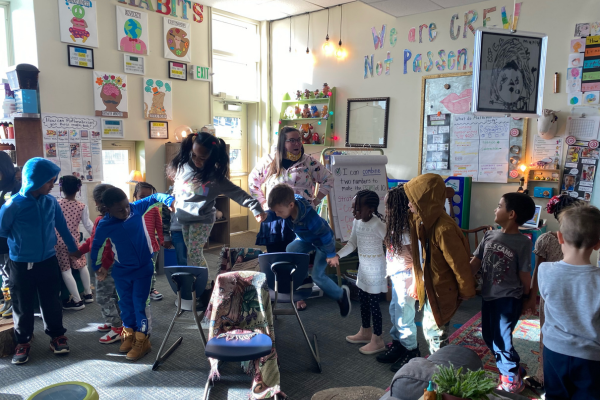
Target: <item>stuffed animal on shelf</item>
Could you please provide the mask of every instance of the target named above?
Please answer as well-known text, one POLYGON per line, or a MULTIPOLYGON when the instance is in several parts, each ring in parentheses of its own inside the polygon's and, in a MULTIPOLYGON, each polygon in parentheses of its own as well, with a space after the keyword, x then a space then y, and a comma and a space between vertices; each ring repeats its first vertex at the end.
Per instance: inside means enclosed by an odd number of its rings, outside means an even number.
POLYGON ((311 108, 312 118, 319 118, 320 116, 320 112, 319 114, 318 107, 316 106, 312 106, 311 108))
POLYGON ((294 117, 294 109, 292 106, 288 106, 285 111, 284 115, 286 119, 293 119, 294 117))
POLYGON ((325 119, 328 119, 328 107, 327 105, 323 105, 321 112, 321 117, 325 119))
POLYGON ((320 137, 318 133, 316 132, 315 131, 312 135, 312 144, 320 144, 320 137))
POLYGON ((310 90, 308 89, 307 88, 304 92, 304 97, 305 99, 309 99, 311 94, 310 90))
POLYGON ((296 100, 301 100, 302 98, 302 94, 301 90, 297 90, 296 93, 296 100))
POLYGON ((300 118, 300 116, 302 113, 299 105, 295 105, 295 110, 294 112, 296 116, 296 118, 300 118))
POLYGON ((311 118, 311 114, 310 112, 309 105, 305 103, 302 114, 302 118, 311 118))
POLYGON ((323 85, 322 92, 324 97, 329 97, 329 93, 331 90, 331 89, 327 83, 324 83, 323 85))
POLYGON ((311 142, 312 135, 310 129, 310 124, 302 124, 300 130, 302 138, 302 143, 305 144, 310 144, 311 142))
POLYGON ((316 89, 314 92, 315 98, 319 98, 320 97, 320 93, 319 89, 316 89))

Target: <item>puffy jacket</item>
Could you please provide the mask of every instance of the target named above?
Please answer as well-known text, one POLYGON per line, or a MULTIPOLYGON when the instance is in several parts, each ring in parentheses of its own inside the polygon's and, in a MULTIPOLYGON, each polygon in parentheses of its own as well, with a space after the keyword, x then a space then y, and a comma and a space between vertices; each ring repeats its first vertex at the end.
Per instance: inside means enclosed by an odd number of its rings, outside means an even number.
POLYGON ((69 230, 60 206, 53 195, 40 195, 37 199, 30 194, 52 179, 56 180, 61 169, 51 161, 41 158, 32 158, 24 165, 22 173, 22 186, 18 194, 13 195, 0 209, 0 236, 8 239, 9 252, 11 260, 18 262, 40 262, 54 256, 57 239, 55 228, 65 240, 68 249, 71 253, 77 250, 77 246, 69 230))
POLYGON ((423 247, 422 251, 423 257, 427 258, 426 246, 429 245, 430 260, 422 268, 420 260, 419 246, 412 246, 414 268, 420 307, 425 304, 425 294, 429 300, 434 317, 438 326, 442 326, 449 322, 461 303, 459 297, 468 298, 475 296, 475 282, 470 269, 470 256, 468 252, 466 239, 460 228, 456 223, 446 212, 444 206, 446 186, 441 176, 434 174, 423 174, 413 179, 404 185, 408 199, 417 209, 410 222, 411 228, 411 243, 416 243, 419 239, 423 247))
POLYGON ((294 232, 302 241, 311 243, 326 254, 327 258, 331 258, 336 255, 335 240, 333 233, 328 223, 322 218, 318 214, 311 206, 307 200, 300 195, 295 194, 295 203, 298 210, 298 214, 297 218, 293 220, 291 216, 286 219, 291 225, 294 232))

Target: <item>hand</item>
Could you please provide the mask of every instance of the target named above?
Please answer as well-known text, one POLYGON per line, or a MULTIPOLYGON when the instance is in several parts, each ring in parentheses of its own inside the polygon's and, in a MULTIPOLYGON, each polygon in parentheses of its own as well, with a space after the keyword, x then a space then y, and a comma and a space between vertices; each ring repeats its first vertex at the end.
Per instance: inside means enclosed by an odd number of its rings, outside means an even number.
POLYGON ((331 258, 326 258, 327 263, 332 267, 336 267, 339 266, 339 255, 337 255, 331 258))
POLYGON ((413 280, 413 282, 409 287, 407 293, 410 297, 416 300, 418 300, 418 295, 416 286, 414 282, 413 280))
POLYGON ((263 221, 267 219, 267 214, 264 212, 263 212, 260 214, 255 216, 256 220, 258 223, 262 223, 263 221))
POLYGON ((107 270, 101 267, 100 269, 96 271, 96 277, 99 282, 103 281, 107 276, 107 270))
POLYGON ((536 311, 537 305, 537 296, 533 295, 531 295, 531 297, 523 302, 522 311, 522 315, 534 315, 536 311))
POLYGON ((312 203, 315 209, 318 207, 321 202, 321 199, 315 198, 312 203))
POLYGON ((69 255, 71 258, 72 259, 76 261, 77 260, 79 259, 84 255, 78 250, 74 252, 70 252, 69 255))
POLYGON ((173 200, 170 207, 169 205, 168 207, 171 213, 175 213, 176 211, 176 206, 175 208, 176 200, 174 196, 172 196, 173 198, 173 200))
POLYGON ((173 241, 168 240, 163 242, 163 247, 167 249, 171 249, 175 247, 174 246, 172 242, 173 241))

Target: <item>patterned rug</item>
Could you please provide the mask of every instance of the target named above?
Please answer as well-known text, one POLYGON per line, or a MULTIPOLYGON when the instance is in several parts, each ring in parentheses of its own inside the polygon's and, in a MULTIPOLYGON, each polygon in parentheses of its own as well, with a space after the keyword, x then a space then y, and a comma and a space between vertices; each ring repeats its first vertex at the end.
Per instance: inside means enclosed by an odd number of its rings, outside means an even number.
MULTIPOLYGON (((540 366, 538 359, 539 351, 540 325, 539 316, 530 316, 528 317, 523 317, 518 323, 513 333, 513 343, 521 359, 521 364, 527 371, 527 376, 534 376, 540 366)), ((495 358, 486 345, 483 339, 481 331, 481 311, 451 335, 449 339, 450 344, 466 347, 476 352, 481 359, 485 370, 489 371, 494 376, 499 378, 499 372, 496 366, 495 358)), ((521 395, 533 399, 541 399, 540 394, 528 388, 521 395)))

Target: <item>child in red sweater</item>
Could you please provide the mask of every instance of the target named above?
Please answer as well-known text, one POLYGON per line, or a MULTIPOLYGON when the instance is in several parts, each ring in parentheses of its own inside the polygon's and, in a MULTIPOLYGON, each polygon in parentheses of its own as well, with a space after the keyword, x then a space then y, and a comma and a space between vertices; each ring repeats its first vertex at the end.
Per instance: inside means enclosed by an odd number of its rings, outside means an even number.
MULTIPOLYGON (((161 214, 161 203, 157 203, 144 214, 144 222, 152 244, 153 253, 152 258, 155 270, 151 284, 150 299, 154 301, 162 300, 163 295, 155 289, 156 275, 156 262, 160 248, 164 243, 163 229, 161 214)), ((138 182, 135 187, 133 197, 135 201, 146 198, 158 192, 157 191, 154 186, 145 182, 138 182)))

